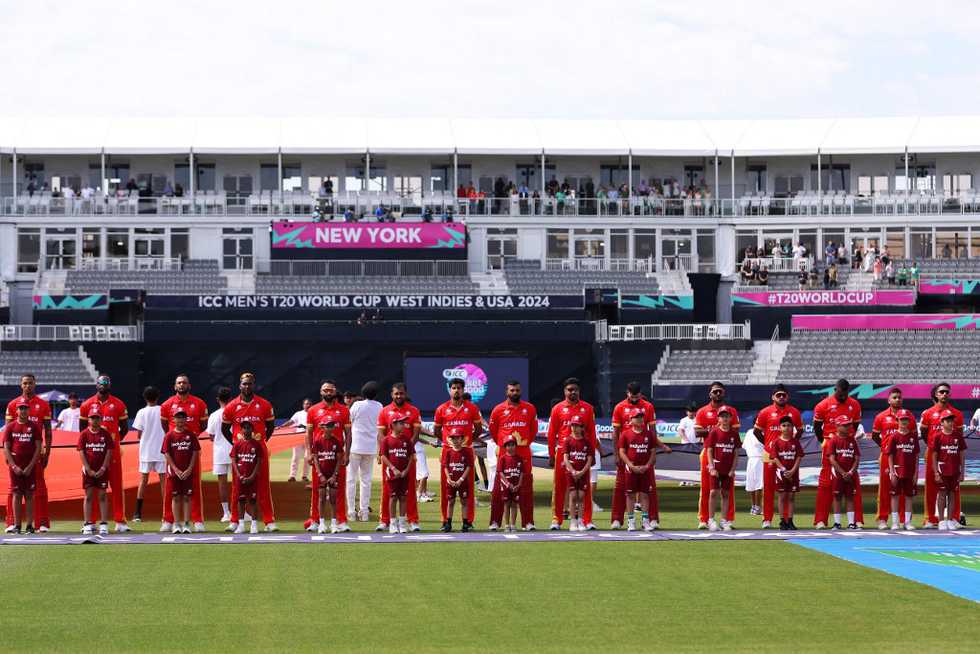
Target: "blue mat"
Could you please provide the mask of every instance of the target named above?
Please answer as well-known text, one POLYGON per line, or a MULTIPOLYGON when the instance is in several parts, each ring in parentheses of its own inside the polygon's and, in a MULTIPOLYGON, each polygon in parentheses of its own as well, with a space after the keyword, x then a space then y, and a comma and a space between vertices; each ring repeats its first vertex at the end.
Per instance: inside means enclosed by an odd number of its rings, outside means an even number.
POLYGON ((954 536, 924 539, 903 537, 870 540, 840 539, 826 540, 792 539, 788 542, 934 587, 948 593, 980 603, 980 539, 974 535, 954 536))

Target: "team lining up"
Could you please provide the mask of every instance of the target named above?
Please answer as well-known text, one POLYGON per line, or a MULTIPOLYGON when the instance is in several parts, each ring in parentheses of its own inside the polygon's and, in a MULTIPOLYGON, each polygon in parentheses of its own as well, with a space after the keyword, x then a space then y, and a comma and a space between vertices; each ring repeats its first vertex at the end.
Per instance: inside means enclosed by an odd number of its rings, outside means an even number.
MULTIPOLYGON (((176 533, 189 533, 191 520, 202 529, 198 436, 206 431, 229 444, 229 464, 215 463, 215 473, 233 472, 228 531, 242 532, 249 517, 255 534, 260 513, 267 531, 277 531, 269 475, 269 453, 265 443, 275 424, 272 404, 254 393, 255 375, 241 374, 238 398, 218 397, 222 408, 209 416, 205 402, 191 394, 188 376, 178 375, 174 395, 160 406, 165 464, 155 470, 165 475, 164 522, 176 533), (218 414, 221 431, 207 425, 218 414)), ((919 440, 926 442, 924 528, 957 529, 961 521, 959 486, 964 474, 964 416, 949 403, 949 384, 937 384, 932 391, 936 404, 922 413, 917 433, 914 415, 902 407, 901 390, 891 391, 888 408, 876 416, 870 437, 881 447, 878 524, 884 529, 890 512, 892 529, 912 529, 912 503, 918 487, 919 440)), ((111 381, 104 375, 97 382, 97 393, 81 404, 78 447, 82 468, 84 533, 108 533, 109 487, 117 531, 128 531, 123 500, 119 441, 129 419, 124 402, 110 393, 111 381)), ((29 374, 22 378, 22 395, 8 404, 2 442, 10 476, 6 532, 20 532, 26 513, 28 533, 50 528, 43 471, 51 448, 51 407, 34 393, 35 379, 29 374)), ((589 472, 599 451, 593 407, 581 399, 578 379, 570 378, 564 382, 565 399, 552 408, 548 431, 549 458, 553 468, 552 529, 561 529, 567 516, 570 531, 594 529, 589 472)), ((627 504, 640 511, 640 529, 653 530, 660 526, 655 473, 656 451, 671 452, 657 437, 655 409, 633 381, 613 413, 617 468, 610 527, 636 529, 635 510, 624 521, 627 504)), ((814 431, 822 445, 822 461, 813 526, 826 528, 833 507, 835 528, 842 528, 841 509, 845 509, 850 530, 864 527, 856 429, 862 411, 846 380, 840 380, 832 393, 814 408, 814 431)), ((490 529, 516 530, 519 512, 523 529, 534 530, 531 443, 538 432, 535 406, 521 399, 520 383, 510 382, 506 399, 493 409, 485 434, 501 448, 492 494, 490 529)), ((321 384, 321 401, 307 411, 307 451, 313 474, 310 518, 304 526, 319 533, 349 531, 344 489, 351 444, 350 410, 338 398, 334 382, 321 384)), ((392 401, 378 414, 378 458, 383 468, 379 529, 397 533, 420 530, 416 497, 408 479, 415 480, 415 445, 421 430, 421 413, 408 402, 404 383, 391 387, 392 401)), ((694 415, 695 429, 704 446, 700 455, 699 528, 730 530, 735 526, 734 469, 740 444, 738 411, 725 404, 725 385, 716 381, 709 386, 709 402, 694 415)), ((450 399, 435 411, 436 438, 442 438, 442 531, 451 531, 455 503, 461 504, 463 532, 474 529, 474 439, 483 436, 484 422, 477 406, 465 398, 461 379, 450 383, 450 399)), ((781 529, 795 529, 793 514, 803 450, 799 442, 803 427, 799 411, 788 403, 788 391, 779 384, 772 393, 773 404, 759 411, 753 431, 764 447, 763 528, 771 526, 778 494, 781 529)))

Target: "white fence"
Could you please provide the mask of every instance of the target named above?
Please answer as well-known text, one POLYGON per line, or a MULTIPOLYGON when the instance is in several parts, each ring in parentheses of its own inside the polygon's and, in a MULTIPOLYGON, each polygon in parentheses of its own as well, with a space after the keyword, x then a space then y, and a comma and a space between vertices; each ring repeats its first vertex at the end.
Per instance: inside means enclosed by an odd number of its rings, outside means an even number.
POLYGON ((363 276, 420 277, 468 276, 468 262, 464 260, 421 260, 417 261, 405 260, 259 260, 257 268, 260 273, 289 276, 363 276))
POLYGON ((747 340, 751 338, 750 321, 739 324, 663 324, 641 325, 613 325, 604 327, 596 326, 596 333, 597 339, 603 335, 607 341, 678 340, 717 341, 747 340))
POLYGON ((0 341, 42 341, 49 342, 53 341, 74 342, 88 341, 109 342, 142 341, 142 326, 82 325, 1 325, 0 330, 0 341))

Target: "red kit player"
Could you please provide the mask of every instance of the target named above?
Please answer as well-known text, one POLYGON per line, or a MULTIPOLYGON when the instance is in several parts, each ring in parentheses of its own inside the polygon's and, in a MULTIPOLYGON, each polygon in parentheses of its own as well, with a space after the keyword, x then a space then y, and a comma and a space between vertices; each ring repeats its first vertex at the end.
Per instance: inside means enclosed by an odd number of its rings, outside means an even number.
POLYGON ((252 516, 251 533, 258 533, 258 510, 257 506, 258 490, 258 480, 266 450, 254 432, 251 421, 243 421, 240 427, 240 436, 232 446, 229 454, 233 476, 232 489, 237 515, 243 516, 236 524, 234 533, 244 533, 245 514, 252 516))
POLYGON ((13 528, 6 528, 8 533, 21 533, 23 524, 22 501, 26 513, 28 533, 34 533, 34 493, 36 486, 36 478, 35 467, 42 458, 43 441, 40 428, 29 420, 30 403, 20 401, 16 408, 16 419, 4 427, 2 443, 5 457, 9 470, 9 484, 13 497, 13 528))
POLYGON ((190 523, 190 514, 191 498, 195 493, 194 470, 198 463, 200 447, 197 436, 187 428, 187 413, 181 409, 172 414, 173 429, 165 435, 161 451, 165 456, 168 466, 168 475, 172 498, 172 510, 174 514, 173 533, 191 533, 190 523))
POLYGON ((99 535, 108 535, 108 528, 104 518, 109 514, 107 493, 108 481, 108 472, 114 451, 112 436, 101 427, 101 415, 95 410, 88 418, 88 426, 80 432, 76 447, 79 452, 82 465, 82 484, 85 495, 83 502, 84 523, 82 529, 82 534, 91 535, 95 529, 92 520, 97 499, 100 509, 100 514, 103 518, 100 522, 98 528, 99 535))
MULTIPOLYGON (((452 531, 452 522, 455 504, 458 497, 461 506, 461 510, 465 509, 473 495, 474 489, 475 458, 472 447, 464 447, 466 436, 465 430, 460 427, 452 427, 447 430, 449 446, 443 448, 441 459, 442 477, 445 481, 445 493, 446 515, 440 531, 447 532, 452 531)), ((472 524, 464 515, 461 531, 467 532, 473 529, 472 524)))
POLYGON ((936 514, 939 520, 938 529, 943 530, 955 530, 961 528, 953 509, 952 504, 954 496, 964 478, 965 460, 963 453, 967 448, 965 439, 956 426, 957 416, 952 410, 946 410, 940 417, 940 429, 933 439, 930 448, 932 452, 932 467, 930 473, 935 481, 937 492, 936 514))
MULTIPOLYGON (((555 405, 550 415, 548 431, 549 462, 553 467, 552 522, 549 528, 553 530, 559 530, 564 519, 567 491, 567 475, 563 464, 564 444, 571 433, 571 419, 577 415, 583 422, 584 439, 588 440, 594 454, 599 453, 596 435, 594 407, 580 398, 580 386, 577 378, 567 378, 564 383, 565 400, 555 405)), ((595 529, 592 519, 593 506, 591 490, 591 484, 587 483, 584 491, 582 521, 585 529, 591 530, 595 529)))
POLYGON ((525 487, 524 479, 529 473, 525 471, 526 463, 525 457, 517 453, 518 446, 516 437, 512 435, 504 439, 502 447, 502 453, 498 456, 494 488, 493 492, 495 499, 503 508, 503 518, 506 532, 514 532, 518 505, 522 506, 523 496, 525 487))
POLYGON ((112 491, 111 501, 116 532, 122 533, 131 531, 127 524, 125 509, 125 495, 122 476, 122 460, 120 444, 128 432, 128 412, 125 404, 117 397, 111 394, 111 379, 106 375, 101 375, 96 382, 96 394, 86 400, 80 407, 80 429, 84 430, 87 426, 88 418, 94 409, 101 414, 101 427, 114 437, 114 449, 109 470, 109 485, 112 491))
POLYGON ((797 436, 797 428, 794 416, 786 414, 780 417, 779 422, 780 431, 778 437, 770 441, 765 450, 775 471, 773 478, 774 491, 779 493, 780 501, 780 529, 797 530, 793 520, 795 505, 795 495, 799 490, 799 469, 804 455, 804 451, 797 436))
POLYGON ((891 506, 892 530, 898 530, 903 526, 900 516, 904 514, 904 526, 906 530, 913 530, 912 517, 912 501, 917 492, 918 478, 919 440, 914 428, 914 415, 909 411, 901 408, 897 413, 898 428, 890 431, 887 437, 887 448, 883 450, 889 478, 889 490, 891 506))
POLYGON ((590 480, 589 474, 594 461, 595 451, 592 445, 585 437, 585 421, 580 415, 573 415, 569 421, 571 433, 565 440, 563 447, 564 454, 563 463, 565 478, 565 486, 569 498, 568 507, 570 518, 569 531, 585 531, 586 527, 583 518, 583 505, 585 494, 585 489, 589 486, 590 480))
MULTIPOLYGON (((615 406, 612 415, 613 441, 618 454, 621 435, 631 427, 631 415, 641 411, 644 420, 644 427, 650 429, 655 435, 656 423, 656 415, 654 405, 642 397, 640 382, 633 381, 627 385, 626 398, 615 406)), ((625 465, 621 457, 617 454, 617 469, 616 480, 613 493, 611 515, 611 529, 619 529, 623 524, 627 502, 625 465)), ((653 490, 655 496, 655 480, 653 490)))
POLYGON ((855 521, 855 498, 859 481, 858 469, 860 458, 860 451, 854 436, 851 418, 846 415, 839 415, 835 420, 837 433, 828 441, 827 456, 831 466, 834 515, 834 529, 840 529, 841 503, 845 505, 848 522, 848 529, 854 530, 859 528, 855 521))
MULTIPOLYGON (((709 386, 709 403, 701 407, 695 415, 695 431, 697 436, 704 442, 709 432, 719 423, 718 409, 725 405, 726 388, 723 383, 716 381, 709 386)), ((698 529, 704 529, 708 527, 709 514, 708 509, 711 486, 711 476, 709 472, 708 459, 706 450, 703 445, 699 460, 700 466, 701 485, 699 500, 699 516, 698 529)), ((731 428, 737 432, 740 426, 737 410, 729 406, 731 413, 731 428)), ((729 502, 730 512, 725 515, 724 519, 730 522, 734 522, 734 502, 729 502)), ((732 486, 729 490, 729 494, 734 494, 734 476, 730 478, 732 486)))
MULTIPOLYGON (((621 432, 617 445, 617 457, 623 470, 624 501, 634 507, 638 503, 642 508, 643 516, 641 525, 644 530, 651 531, 659 527, 659 515, 655 498, 655 473, 656 451, 658 446, 670 453, 670 448, 662 444, 649 424, 646 413, 641 409, 637 409, 630 414, 628 427, 621 432)), ((634 512, 630 512, 630 516, 626 523, 628 531, 635 531, 634 512)))
MULTIPOLYGON (((813 520, 815 528, 823 530, 827 525, 834 496, 832 467, 829 460, 829 442, 837 430, 836 421, 841 415, 849 418, 850 430, 853 437, 861 420, 861 406, 855 399, 850 397, 850 383, 845 379, 839 379, 835 385, 833 394, 822 400, 815 406, 813 414, 813 432, 822 446, 822 465, 818 483, 815 511, 813 520)), ((854 496, 855 510, 855 522, 858 528, 863 527, 863 515, 860 480, 855 478, 855 492, 854 496)))
POLYGON ((733 530, 734 514, 734 480, 737 451, 741 446, 738 430, 733 426, 734 409, 727 406, 722 406, 717 409, 718 425, 709 431, 704 443, 710 485, 708 530, 717 531, 719 527, 713 515, 721 503, 723 517, 720 527, 727 532, 733 530))
MULTIPOLYGON (((788 390, 781 384, 777 384, 772 394, 772 404, 762 409, 758 412, 753 430, 755 436, 764 449, 780 437, 782 420, 786 416, 790 417, 794 429, 793 436, 798 439, 803 433, 803 426, 800 411, 788 403, 789 395, 788 390)), ((763 496, 762 507, 763 519, 762 528, 770 528, 774 516, 776 488, 776 464, 771 461, 763 461, 763 496)))
POLYGON ((317 481, 315 487, 318 493, 318 523, 317 532, 322 534, 327 532, 327 520, 329 520, 330 533, 339 533, 338 520, 334 517, 338 496, 345 493, 342 490, 338 493, 340 471, 342 467, 344 445, 333 436, 333 432, 338 424, 336 418, 327 413, 317 424, 319 434, 313 441, 310 451, 313 461, 314 477, 317 481))
MULTIPOLYGON (((507 382, 506 393, 506 400, 497 405, 491 412, 488 427, 489 435, 498 448, 498 457, 504 453, 506 441, 512 437, 515 442, 515 454, 523 459, 519 505, 522 527, 529 532, 535 529, 533 514, 533 475, 531 445, 538 432, 538 421, 536 409, 533 404, 521 399, 522 393, 521 384, 515 380, 507 382)), ((493 492, 491 499, 491 510, 489 529, 494 532, 502 523, 504 506, 499 493, 493 492)), ((498 475, 501 468, 498 461, 498 475)))
MULTIPOLYGON (((43 533, 50 529, 50 519, 48 513, 48 501, 47 488, 44 474, 48 461, 52 444, 51 409, 47 401, 36 395, 36 380, 33 374, 24 374, 20 378, 21 395, 7 403, 5 414, 5 423, 11 423, 17 418, 17 405, 25 401, 29 405, 28 420, 42 431, 44 442, 40 465, 34 466, 36 484, 34 492, 34 528, 43 533)), ((14 525, 12 488, 8 493, 6 507, 6 523, 8 527, 14 525)))
MULTIPOLYGON (((414 487, 416 476, 415 446, 421 429, 421 416, 419 410, 408 401, 406 385, 400 382, 392 386, 391 394, 392 402, 383 408, 378 416, 378 430, 379 448, 386 438, 394 433, 392 423, 395 417, 402 417, 405 423, 399 434, 406 442, 413 455, 409 463, 410 469, 406 483, 413 487, 402 499, 408 522, 408 530, 414 532, 420 531, 417 499, 414 487)), ((387 475, 382 474, 382 497, 379 523, 374 530, 383 531, 392 527, 397 527, 390 518, 389 510, 392 505, 387 475)))

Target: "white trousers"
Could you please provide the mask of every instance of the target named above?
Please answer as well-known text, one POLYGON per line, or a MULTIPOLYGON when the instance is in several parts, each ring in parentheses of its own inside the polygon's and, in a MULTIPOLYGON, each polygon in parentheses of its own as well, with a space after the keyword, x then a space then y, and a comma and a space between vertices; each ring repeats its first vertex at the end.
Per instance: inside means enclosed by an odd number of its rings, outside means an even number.
POLYGON ((290 468, 290 477, 294 478, 298 477, 298 473, 301 462, 302 474, 302 478, 307 478, 309 471, 309 465, 306 459, 306 445, 299 445, 293 447, 290 468))
POLYGON ((367 514, 371 497, 373 468, 376 455, 370 454, 360 454, 351 452, 347 474, 347 489, 346 487, 348 513, 352 513, 354 509, 355 489, 359 481, 360 491, 359 513, 367 514))

